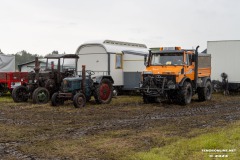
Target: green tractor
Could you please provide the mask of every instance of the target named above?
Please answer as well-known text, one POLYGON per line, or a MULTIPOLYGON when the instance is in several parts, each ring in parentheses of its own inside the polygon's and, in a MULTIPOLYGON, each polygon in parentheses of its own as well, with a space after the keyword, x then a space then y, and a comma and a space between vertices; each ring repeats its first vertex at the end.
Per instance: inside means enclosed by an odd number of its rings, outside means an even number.
POLYGON ((51 54, 53 55, 49 55, 45 56, 46 60, 46 65, 44 70, 41 70, 40 65, 38 59, 38 57, 35 58, 35 66, 34 71, 36 72, 32 72, 28 73, 28 82, 24 82, 22 85, 17 87, 13 89, 12 93, 12 97, 15 103, 16 102, 25 102, 29 100, 27 99, 32 99, 33 103, 38 104, 43 104, 47 103, 52 95, 59 90, 63 79, 70 76, 75 76, 76 74, 77 62, 79 58, 79 56, 75 54, 51 54))
POLYGON ((90 100, 93 95, 97 104, 105 104, 110 103, 113 95, 113 84, 114 82, 111 76, 107 75, 93 77, 91 76, 95 74, 93 71, 85 70, 85 66, 83 64, 82 69, 82 74, 78 76, 74 77, 70 77, 64 78, 61 87, 60 91, 56 92, 52 95, 51 102, 52 106, 56 106, 63 105, 65 100, 72 100, 75 107, 77 108, 84 107, 86 103, 86 102, 90 100))

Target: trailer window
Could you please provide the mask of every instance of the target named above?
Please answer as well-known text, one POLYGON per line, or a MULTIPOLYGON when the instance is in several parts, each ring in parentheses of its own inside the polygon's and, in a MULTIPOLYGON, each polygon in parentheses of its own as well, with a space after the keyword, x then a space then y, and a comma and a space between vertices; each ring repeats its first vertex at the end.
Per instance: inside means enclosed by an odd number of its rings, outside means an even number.
POLYGON ((116 54, 116 59, 115 68, 118 69, 122 69, 122 54, 116 54))

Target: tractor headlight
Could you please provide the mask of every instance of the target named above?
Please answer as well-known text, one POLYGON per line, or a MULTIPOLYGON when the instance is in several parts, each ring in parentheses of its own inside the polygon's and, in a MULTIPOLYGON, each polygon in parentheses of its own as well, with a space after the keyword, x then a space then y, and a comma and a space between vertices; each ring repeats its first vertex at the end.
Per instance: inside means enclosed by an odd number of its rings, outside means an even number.
POLYGON ((96 81, 96 77, 93 77, 92 79, 95 84, 97 80, 96 81))
POLYGON ((66 85, 68 84, 67 80, 63 80, 63 84, 66 85))
POLYGON ((175 89, 176 87, 175 83, 171 80, 169 81, 168 81, 167 85, 169 89, 175 89))

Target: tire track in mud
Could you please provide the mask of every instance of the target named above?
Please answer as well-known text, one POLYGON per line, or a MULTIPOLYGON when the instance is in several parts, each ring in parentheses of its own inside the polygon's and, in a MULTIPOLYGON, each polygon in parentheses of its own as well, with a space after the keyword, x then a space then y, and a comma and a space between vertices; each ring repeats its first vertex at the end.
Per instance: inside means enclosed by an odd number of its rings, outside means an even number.
POLYGON ((82 136, 96 134, 99 132, 124 128, 128 128, 127 127, 136 129, 140 128, 142 129, 147 128, 146 124, 150 123, 152 121, 159 121, 166 124, 171 123, 178 121, 183 121, 187 122, 190 117, 192 120, 190 125, 195 126, 205 127, 207 126, 198 121, 199 118, 210 116, 210 121, 208 126, 210 126, 219 120, 231 121, 240 120, 240 104, 237 102, 229 102, 224 104, 215 104, 211 106, 200 106, 188 108, 187 107, 183 108, 166 108, 163 110, 157 111, 157 113, 153 112, 154 113, 146 113, 148 114, 142 113, 141 115, 135 116, 131 118, 107 120, 100 122, 93 126, 81 128, 82 129, 69 129, 65 131, 69 134, 74 138, 78 138, 82 136))

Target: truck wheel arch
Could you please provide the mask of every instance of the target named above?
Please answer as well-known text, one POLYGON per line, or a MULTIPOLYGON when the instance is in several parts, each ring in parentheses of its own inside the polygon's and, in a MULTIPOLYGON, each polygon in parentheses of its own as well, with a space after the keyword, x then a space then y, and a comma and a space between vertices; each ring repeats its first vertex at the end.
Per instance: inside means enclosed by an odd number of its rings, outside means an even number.
POLYGON ((179 84, 180 87, 182 87, 185 81, 190 82, 192 86, 192 82, 191 82, 190 78, 186 77, 184 77, 179 84))

